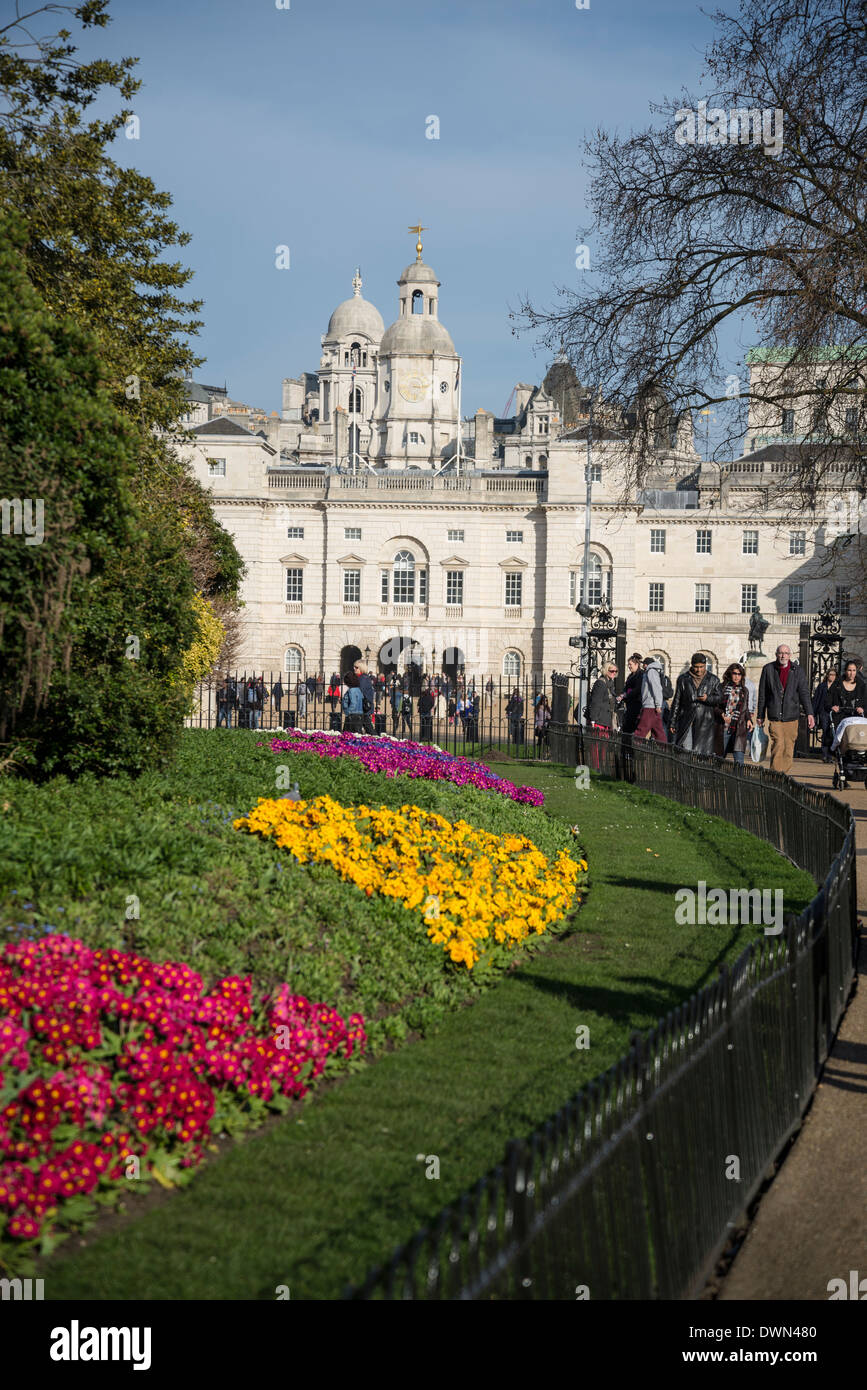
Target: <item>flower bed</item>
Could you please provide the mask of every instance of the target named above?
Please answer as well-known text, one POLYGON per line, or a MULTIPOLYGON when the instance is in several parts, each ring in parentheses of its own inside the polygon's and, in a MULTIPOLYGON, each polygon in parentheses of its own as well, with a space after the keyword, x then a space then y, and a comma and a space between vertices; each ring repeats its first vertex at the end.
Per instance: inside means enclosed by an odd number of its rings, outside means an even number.
POLYGON ((274 738, 270 745, 274 753, 295 752, 314 753, 324 757, 350 757, 358 759, 369 772, 382 772, 391 778, 401 774, 432 780, 444 780, 459 786, 469 785, 505 796, 521 804, 540 806, 544 803, 544 794, 534 787, 519 787, 494 773, 482 763, 452 755, 433 746, 409 741, 393 740, 385 736, 374 737, 345 733, 306 732, 288 730, 284 738, 274 738))
POLYGON ((430 939, 444 948, 453 962, 469 967, 502 964, 514 947, 545 931, 580 900, 575 893, 579 874, 588 867, 561 850, 552 862, 528 838, 517 835, 497 836, 409 804, 397 809, 344 806, 326 795, 309 800, 261 799, 249 815, 234 822, 236 828, 273 840, 301 863, 327 863, 370 896, 375 892, 403 901, 406 909, 421 909, 430 939))
POLYGON ((155 964, 145 958, 115 950, 93 950, 68 935, 6 945, 0 955, 0 1199, 0 1233, 27 1242, 68 1214, 78 1220, 87 1216, 87 1201, 126 1177, 154 1175, 166 1186, 200 1161, 213 1132, 236 1129, 263 1115, 266 1103, 282 1110, 291 1098, 303 1096, 332 1059, 364 1049, 365 1031, 359 1014, 346 1021, 329 1006, 313 1004, 284 985, 260 1001, 254 1001, 249 977, 227 977, 204 993, 202 978, 186 964, 155 964))

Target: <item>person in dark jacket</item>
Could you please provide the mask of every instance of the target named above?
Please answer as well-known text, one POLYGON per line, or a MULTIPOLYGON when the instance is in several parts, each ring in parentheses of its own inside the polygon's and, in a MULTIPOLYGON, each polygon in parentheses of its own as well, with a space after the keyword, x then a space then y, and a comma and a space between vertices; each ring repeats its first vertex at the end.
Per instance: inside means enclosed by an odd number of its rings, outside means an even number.
POLYGON ((511 694, 505 710, 509 725, 511 739, 516 746, 523 744, 523 724, 524 702, 518 690, 514 689, 511 694))
POLYGON ((842 677, 837 677, 830 689, 828 697, 831 712, 842 717, 863 716, 865 707, 862 683, 859 681, 856 663, 852 659, 844 665, 842 677))
POLYGON ((614 718, 617 698, 614 683, 619 670, 614 663, 609 663, 605 669, 605 673, 596 680, 591 689, 588 704, 588 722, 599 736, 608 737, 615 722, 614 718))
POLYGON ((748 739, 753 727, 753 722, 749 707, 749 694, 746 684, 746 671, 740 663, 732 663, 726 670, 722 679, 719 703, 716 707, 717 722, 715 733, 715 749, 717 756, 723 759, 731 752, 734 762, 743 765, 748 739))
POLYGON ((791 651, 787 645, 782 644, 777 648, 775 661, 764 666, 760 677, 757 710, 757 725, 762 728, 766 717, 769 725, 770 757, 771 770, 790 773, 798 730, 798 717, 801 710, 807 717, 808 728, 813 729, 815 722, 811 707, 806 678, 803 669, 791 660, 791 651))
POLYGON ((621 712, 621 732, 629 734, 635 731, 641 712, 641 694, 643 675, 642 658, 640 654, 634 653, 629 658, 627 664, 629 673, 626 679, 623 691, 617 698, 617 705, 621 712))
POLYGON ((423 689, 418 701, 418 710, 420 717, 420 739, 423 743, 432 741, 433 733, 433 713, 435 698, 430 688, 423 689))
POLYGON ((701 651, 692 655, 690 669, 678 676, 670 717, 672 740, 681 750, 712 755, 715 749, 715 710, 721 698, 721 689, 719 679, 707 670, 707 658, 701 651))
POLYGON ((826 673, 825 678, 818 684, 814 693, 812 705, 817 727, 822 729, 821 750, 822 761, 827 763, 832 760, 830 750, 834 732, 831 722, 831 713, 832 701, 830 697, 832 688, 839 674, 837 667, 830 667, 826 673))
POLYGON ((358 678, 364 706, 362 716, 364 732, 374 736, 376 732, 373 718, 376 702, 375 690, 373 680, 361 662, 355 662, 354 671, 358 678))
POLYGON ((281 715, 281 709, 284 692, 284 688, 280 676, 271 688, 271 695, 273 706, 279 719, 281 715))

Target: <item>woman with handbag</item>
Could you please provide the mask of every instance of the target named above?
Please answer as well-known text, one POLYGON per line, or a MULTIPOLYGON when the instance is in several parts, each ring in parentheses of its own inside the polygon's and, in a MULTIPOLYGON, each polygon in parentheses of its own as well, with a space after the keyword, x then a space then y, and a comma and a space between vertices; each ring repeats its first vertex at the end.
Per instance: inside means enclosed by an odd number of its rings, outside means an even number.
POLYGON ((749 695, 746 685, 746 672, 739 663, 732 663, 725 672, 722 681, 719 703, 715 707, 717 719, 715 734, 715 751, 718 758, 725 759, 730 752, 735 763, 743 765, 748 741, 753 728, 753 723, 749 708, 749 695))

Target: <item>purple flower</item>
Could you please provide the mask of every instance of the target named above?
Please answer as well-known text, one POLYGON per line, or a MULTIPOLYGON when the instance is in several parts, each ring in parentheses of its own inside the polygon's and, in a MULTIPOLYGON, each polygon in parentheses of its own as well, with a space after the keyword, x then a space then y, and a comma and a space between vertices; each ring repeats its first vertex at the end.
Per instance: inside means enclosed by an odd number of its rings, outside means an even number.
POLYGON ((481 763, 413 742, 365 738, 346 733, 336 736, 318 732, 288 731, 286 738, 274 738, 270 745, 273 752, 309 752, 325 757, 354 757, 370 772, 381 772, 390 778, 402 774, 427 780, 443 780, 458 786, 469 785, 505 796, 519 803, 540 806, 544 803, 544 793, 532 787, 517 787, 511 782, 496 775, 481 763))

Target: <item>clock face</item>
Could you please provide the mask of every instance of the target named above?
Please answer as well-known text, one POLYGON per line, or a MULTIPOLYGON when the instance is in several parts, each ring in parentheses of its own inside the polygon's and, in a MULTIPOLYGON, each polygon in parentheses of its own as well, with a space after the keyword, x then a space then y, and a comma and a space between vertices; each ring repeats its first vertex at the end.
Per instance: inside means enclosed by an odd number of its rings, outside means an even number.
POLYGON ((429 384, 422 376, 411 374, 400 376, 398 383, 399 394, 408 402, 415 402, 423 400, 428 395, 429 384))

